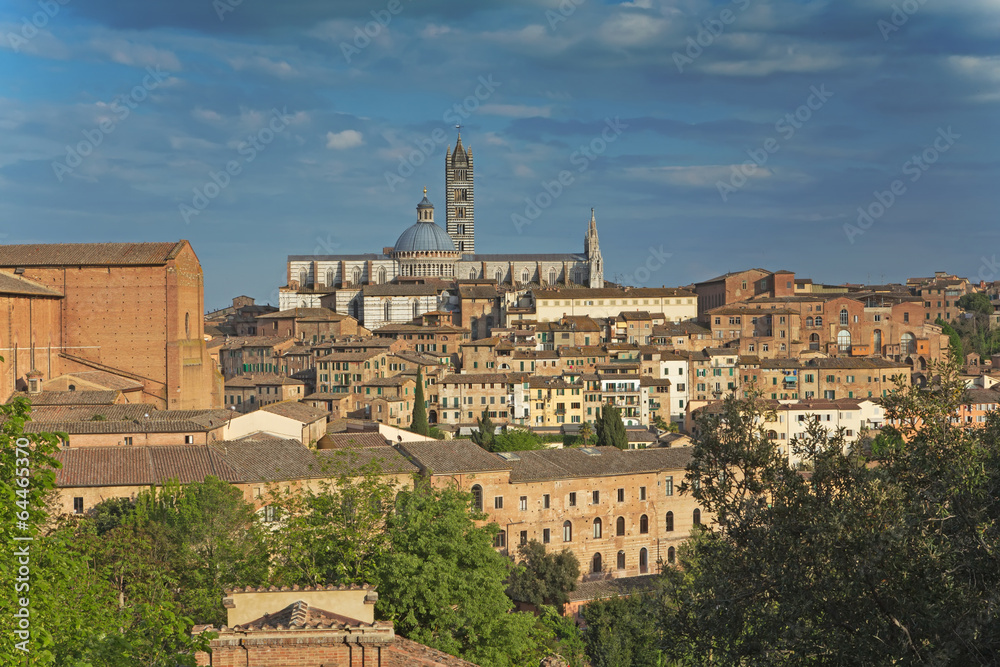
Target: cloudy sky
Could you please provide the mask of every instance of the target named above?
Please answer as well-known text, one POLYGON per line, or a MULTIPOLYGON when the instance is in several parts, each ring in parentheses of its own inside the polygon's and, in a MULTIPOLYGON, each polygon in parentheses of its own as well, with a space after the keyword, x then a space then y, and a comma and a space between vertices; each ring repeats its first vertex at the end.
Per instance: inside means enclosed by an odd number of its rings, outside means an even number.
POLYGON ((337 0, 160 0, 7 0, 0 9, 0 149, 0 240, 5 243, 190 239, 205 269, 207 308, 220 307, 238 293, 275 303, 288 254, 379 252, 412 223, 424 185, 443 222, 443 155, 458 122, 476 160, 477 251, 579 252, 592 206, 596 210, 608 277, 645 285, 682 285, 746 267, 787 269, 818 281, 886 282, 939 270, 1000 279, 997 207, 1000 202, 1000 4, 994 0, 732 0, 641 0, 619 3, 596 0, 337 0))

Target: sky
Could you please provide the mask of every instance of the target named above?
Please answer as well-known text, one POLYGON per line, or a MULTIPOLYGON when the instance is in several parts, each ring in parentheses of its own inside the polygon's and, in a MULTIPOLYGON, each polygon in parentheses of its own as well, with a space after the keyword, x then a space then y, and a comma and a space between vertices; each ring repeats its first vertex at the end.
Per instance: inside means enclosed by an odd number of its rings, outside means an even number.
POLYGON ((744 268, 786 269, 819 282, 890 282, 941 270, 979 280, 1000 279, 1000 162, 1000 3, 995 0, 638 0, 629 3, 592 0, 336 0, 157 0, 9 0, 0 6, 0 243, 190 240, 205 270, 206 309, 222 308, 237 294, 276 304, 289 255, 379 252, 414 222, 424 186, 444 225, 444 154, 461 124, 462 142, 474 150, 477 252, 581 252, 591 208, 595 208, 607 278, 638 286, 685 285, 744 268))

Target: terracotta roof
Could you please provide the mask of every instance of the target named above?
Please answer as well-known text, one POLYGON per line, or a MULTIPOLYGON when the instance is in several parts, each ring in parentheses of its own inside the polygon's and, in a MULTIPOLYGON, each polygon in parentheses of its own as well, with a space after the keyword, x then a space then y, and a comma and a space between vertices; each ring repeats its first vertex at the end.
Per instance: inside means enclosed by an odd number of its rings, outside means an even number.
POLYGON ((178 446, 100 447, 67 448, 56 453, 55 458, 61 462, 62 468, 56 471, 57 487, 138 486, 157 485, 174 478, 181 483, 203 481, 209 474, 232 483, 240 480, 236 472, 217 452, 206 446, 176 445, 178 446))
POLYGON ((388 651, 389 655, 399 654, 410 657, 413 664, 440 667, 475 667, 475 664, 400 636, 396 635, 388 651))
POLYGON ((634 577, 627 577, 578 582, 574 591, 569 593, 570 602, 577 602, 588 601, 600 598, 627 595, 633 591, 640 590, 648 590, 654 588, 658 575, 643 575, 634 577))
POLYGON ((260 410, 295 420, 307 424, 315 422, 326 417, 330 414, 328 411, 306 404, 296 401, 283 401, 266 405, 260 408, 260 410))
POLYGON ((280 311, 267 313, 256 317, 257 320, 293 319, 311 320, 338 321, 342 321, 348 317, 337 313, 327 308, 307 308, 301 307, 280 311))
POLYGON ((630 288, 626 289, 606 288, 550 288, 546 289, 533 290, 536 298, 546 298, 553 297, 573 299, 609 298, 678 297, 696 297, 695 293, 688 290, 676 288, 630 288))
POLYGON ((304 479, 324 477, 323 464, 316 458, 315 453, 297 441, 261 435, 253 435, 238 440, 213 443, 209 446, 222 456, 227 463, 235 469, 241 481, 279 481, 293 479, 304 479))
POLYGON ((436 474, 468 473, 511 469, 511 464, 500 457, 489 452, 467 439, 457 439, 453 440, 434 440, 398 443, 397 448, 417 464, 422 471, 430 471, 436 474))
MULTIPOLYGON (((147 404, 117 404, 113 405, 43 405, 32 408, 31 418, 33 423, 64 422, 90 422, 96 415, 105 419, 92 422, 97 425, 118 421, 162 422, 167 421, 191 421, 203 427, 216 427, 227 421, 232 415, 230 411, 221 409, 195 410, 157 410, 147 404)), ((195 430, 204 430, 202 427, 195 430)))
POLYGON ((55 421, 37 422, 33 421, 25 424, 23 429, 27 433, 44 433, 59 432, 71 435, 86 434, 103 435, 149 433, 190 433, 203 432, 210 429, 196 422, 189 420, 144 420, 114 421, 73 421, 61 422, 55 421))
POLYGON ((27 398, 31 403, 33 407, 40 406, 72 406, 95 405, 112 405, 118 398, 121 392, 114 390, 84 390, 82 391, 46 391, 36 394, 30 394, 26 392, 15 392, 8 401, 8 403, 17 397, 27 398))
POLYGON ((367 466, 375 464, 382 473, 389 474, 411 474, 419 472, 419 467, 407 458, 392 446, 385 445, 379 447, 330 449, 320 450, 316 453, 318 458, 326 463, 326 468, 329 473, 340 474, 359 472, 367 466))
POLYGON ((176 257, 186 242, 173 242, 141 243, 99 243, 0 245, 0 267, 15 267, 105 265, 161 265, 176 257))
POLYGON ((63 374, 58 378, 66 378, 70 377, 77 378, 82 381, 100 386, 110 390, 118 390, 125 391, 142 389, 142 383, 135 380, 105 371, 95 370, 88 371, 72 372, 63 374))
POLYGON ((64 296, 61 292, 12 274, 4 272, 0 272, 0 293, 5 294, 16 294, 32 296, 60 297, 64 296))
POLYGON ((519 373, 499 374, 501 373, 483 374, 454 374, 448 375, 438 381, 438 384, 500 384, 507 384, 520 382, 524 374, 519 373))
POLYGON ((296 386, 305 384, 302 380, 296 379, 286 376, 270 373, 251 373, 243 375, 237 376, 225 382, 227 387, 252 387, 260 385, 291 385, 296 386))
POLYGON ((691 448, 662 448, 627 450, 620 450, 614 447, 590 447, 586 448, 570 448, 515 452, 519 460, 511 461, 512 468, 510 478, 511 483, 585 477, 607 476, 684 469, 691 458, 691 448))
POLYGON ((330 431, 331 427, 336 428, 340 425, 329 424, 327 429, 327 433, 321 440, 321 446, 323 442, 328 444, 330 448, 357 448, 364 449, 374 447, 383 447, 389 445, 388 440, 381 435, 378 431, 330 431))

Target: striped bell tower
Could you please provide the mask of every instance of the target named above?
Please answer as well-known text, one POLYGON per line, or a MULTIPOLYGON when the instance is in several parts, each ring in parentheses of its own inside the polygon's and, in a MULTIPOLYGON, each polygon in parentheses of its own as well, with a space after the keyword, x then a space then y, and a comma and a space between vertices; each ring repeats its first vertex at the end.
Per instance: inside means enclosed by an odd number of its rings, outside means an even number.
POLYGON ((453 150, 449 147, 446 154, 446 172, 445 176, 446 192, 446 232, 453 239, 456 249, 461 253, 470 254, 475 252, 474 193, 474 173, 472 149, 463 147, 459 127, 457 142, 453 150))

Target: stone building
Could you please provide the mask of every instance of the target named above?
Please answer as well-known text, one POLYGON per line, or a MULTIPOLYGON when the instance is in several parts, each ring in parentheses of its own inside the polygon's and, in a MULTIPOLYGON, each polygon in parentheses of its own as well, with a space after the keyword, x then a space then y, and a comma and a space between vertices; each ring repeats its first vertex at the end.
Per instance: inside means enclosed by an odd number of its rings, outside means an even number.
POLYGON ((203 318, 204 306, 202 267, 189 242, 183 241, 160 243, 107 243, 0 245, 0 349, 0 400, 6 400, 14 391, 28 389, 28 374, 43 383, 63 374, 99 370, 142 384, 142 401, 170 409, 195 409, 222 406, 222 381, 205 347, 203 318))

